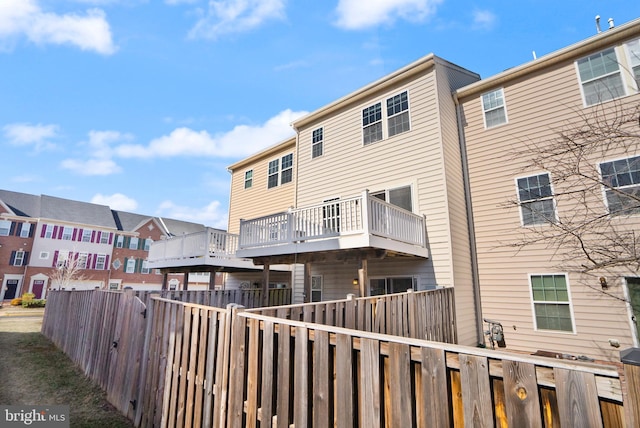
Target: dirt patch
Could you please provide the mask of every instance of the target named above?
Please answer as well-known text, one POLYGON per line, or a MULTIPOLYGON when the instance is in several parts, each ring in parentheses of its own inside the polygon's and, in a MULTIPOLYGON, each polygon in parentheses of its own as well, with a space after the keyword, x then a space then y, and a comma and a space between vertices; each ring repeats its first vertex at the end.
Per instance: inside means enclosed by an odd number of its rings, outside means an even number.
POLYGON ((4 309, 0 309, 0 404, 11 405, 70 405, 70 427, 99 427, 128 428, 134 425, 117 411, 106 399, 105 393, 88 379, 73 363, 69 358, 40 333, 42 322, 42 316, 38 314, 31 315, 27 312, 10 314, 4 309))

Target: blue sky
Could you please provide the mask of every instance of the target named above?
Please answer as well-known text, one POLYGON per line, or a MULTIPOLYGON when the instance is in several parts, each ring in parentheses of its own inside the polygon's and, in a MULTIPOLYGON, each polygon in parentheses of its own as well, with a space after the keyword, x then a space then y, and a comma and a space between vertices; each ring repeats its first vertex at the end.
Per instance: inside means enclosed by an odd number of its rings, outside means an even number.
POLYGON ((0 189, 106 204, 116 209, 193 221, 216 227, 226 228, 230 177, 226 166, 292 135, 291 121, 355 90, 431 52, 485 77, 532 60, 532 51, 541 56, 596 34, 594 16, 600 15, 603 30, 611 16, 618 25, 640 17, 640 3, 636 0, 585 1, 351 0, 0 0, 0 143, 2 148, 0 189))

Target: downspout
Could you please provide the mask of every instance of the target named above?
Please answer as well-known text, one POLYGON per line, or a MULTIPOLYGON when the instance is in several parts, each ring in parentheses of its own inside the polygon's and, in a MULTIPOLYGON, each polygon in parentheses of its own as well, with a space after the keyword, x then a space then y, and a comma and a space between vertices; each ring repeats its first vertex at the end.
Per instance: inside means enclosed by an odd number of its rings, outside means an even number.
POLYGON ((453 97, 456 108, 456 113, 458 128, 458 134, 461 153, 461 161, 465 198, 467 223, 469 238, 472 276, 472 281, 476 322, 477 343, 480 345, 485 343, 482 314, 480 286, 479 281, 477 254, 471 195, 466 147, 466 143, 463 126, 463 117, 460 104, 456 92, 453 97))

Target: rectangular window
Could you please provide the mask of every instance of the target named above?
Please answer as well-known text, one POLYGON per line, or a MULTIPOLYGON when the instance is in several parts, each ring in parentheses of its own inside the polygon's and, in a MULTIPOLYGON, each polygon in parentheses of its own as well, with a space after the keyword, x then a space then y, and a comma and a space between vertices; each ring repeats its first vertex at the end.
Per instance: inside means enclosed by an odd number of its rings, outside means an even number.
POLYGON ((377 103, 362 110, 362 116, 363 138, 363 144, 367 145, 383 139, 382 130, 382 114, 381 103, 377 103))
POLYGON ((32 225, 29 223, 23 223, 21 229, 20 233, 20 237, 24 238, 29 237, 32 225))
POLYGON ((134 249, 132 250, 138 249, 139 239, 140 238, 135 237, 131 237, 130 240, 129 245, 129 249, 134 249))
POLYGON ((390 137, 410 130, 408 95, 407 91, 403 92, 403 93, 387 99, 388 136, 390 137))
POLYGON ((63 229, 62 238, 64 240, 70 240, 72 239, 73 229, 74 228, 70 227, 65 226, 63 229))
POLYGON ((581 59, 576 62, 579 76, 583 91, 584 101, 587 106, 603 102, 620 97, 625 95, 625 91, 615 49, 612 47, 605 50, 581 59))
POLYGON ((323 276, 311 276, 311 302, 318 302, 322 301, 323 283, 323 276))
POLYGON ((106 268, 106 264, 107 256, 103 254, 97 254, 95 257, 95 269, 98 270, 105 270, 106 268))
POLYGON ((100 243, 103 244, 109 244, 110 232, 107 232, 103 231, 101 232, 100 233, 100 243))
POLYGON ((640 39, 637 39, 626 44, 629 56, 629 60, 633 77, 636 83, 636 89, 640 91, 640 39))
POLYGON ((148 274, 150 273, 150 269, 148 266, 148 261, 144 260, 142 263, 141 272, 143 274, 148 274))
POLYGON ((49 258, 49 255, 50 253, 46 251, 41 251, 39 255, 39 258, 45 260, 49 258))
POLYGON ((412 193, 411 186, 405 186, 376 192, 370 194, 377 198, 390 203, 406 210, 411 211, 413 210, 412 203, 412 193))
POLYGON ((570 305, 568 288, 566 276, 562 274, 560 275, 531 275, 530 278, 535 317, 536 329, 543 330, 552 330, 573 332, 573 324, 570 305))
POLYGON ((272 188, 278 186, 279 168, 279 159, 275 159, 277 160, 270 161, 268 167, 268 188, 272 188))
POLYGON ((370 278, 369 284, 370 288, 370 295, 372 296, 386 294, 405 292, 409 289, 416 289, 417 285, 417 278, 413 277, 388 277, 386 278, 370 278))
POLYGON ((292 181, 293 161, 293 154, 289 154, 283 157, 282 156, 281 167, 281 184, 285 184, 292 181))
POLYGON ((46 229, 44 235, 45 238, 52 238, 53 236, 54 226, 52 225, 46 225, 46 229))
POLYGON ((56 262, 56 267, 58 267, 67 266, 67 262, 69 258, 69 251, 59 251, 58 254, 56 262))
POLYGON ((144 244, 144 249, 145 251, 149 251, 151 243, 152 245, 153 240, 150 238, 146 238, 144 244))
POLYGON ((79 269, 87 269, 87 262, 88 254, 86 253, 79 253, 76 262, 76 267, 79 269))
POLYGON ((91 242, 92 232, 94 232, 90 229, 84 229, 83 228, 81 241, 84 242, 91 242))
POLYGON ((312 132, 312 158, 319 157, 323 155, 323 128, 318 128, 312 132))
POLYGON ((124 236, 122 235, 118 235, 116 241, 116 248, 123 248, 124 244, 124 236))
POLYGON ((608 210, 611 215, 623 215, 636 214, 640 213, 640 155, 628 158, 607 162, 600 163, 600 170, 605 188, 605 193, 608 210))
POLYGON ((11 227, 11 221, 4 220, 0 220, 0 236, 9 236, 10 231, 11 227))
POLYGON ((23 251, 16 251, 15 253, 15 257, 13 261, 13 266, 22 266, 24 262, 25 254, 25 252, 23 251))
POLYGON ((549 174, 545 173, 543 174, 520 178, 517 179, 518 200, 520 205, 523 225, 530 225, 543 224, 556 221, 555 207, 549 174))
POLYGON ((506 110, 505 106, 503 89, 501 88, 482 95, 482 100, 485 123, 485 128, 490 128, 507 122, 506 110))
POLYGON ((133 273, 135 272, 135 268, 136 260, 134 259, 128 259, 126 264, 125 271, 127 273, 133 273))
POLYGON ((244 181, 244 188, 247 189, 252 187, 253 174, 253 170, 250 170, 245 172, 244 181))

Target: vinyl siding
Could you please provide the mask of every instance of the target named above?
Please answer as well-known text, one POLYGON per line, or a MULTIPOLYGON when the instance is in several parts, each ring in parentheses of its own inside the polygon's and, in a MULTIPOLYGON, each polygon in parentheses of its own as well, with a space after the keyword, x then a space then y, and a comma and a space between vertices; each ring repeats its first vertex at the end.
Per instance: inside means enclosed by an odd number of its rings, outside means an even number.
MULTIPOLYGON (((572 59, 552 67, 509 82, 495 88, 503 87, 509 123, 484 130, 480 92, 461 100, 464 115, 474 222, 477 242, 479 277, 481 287, 483 316, 503 322, 508 349, 525 351, 548 350, 617 361, 619 350, 611 347, 608 342, 609 337, 619 340, 622 349, 633 345, 626 304, 585 286, 585 280, 573 274, 568 276, 570 295, 574 316, 574 333, 534 330, 534 317, 528 274, 564 273, 553 250, 541 245, 528 247, 518 252, 509 245, 520 240, 521 232, 519 207, 507 204, 516 197, 515 178, 540 173, 545 171, 525 169, 528 160, 516 154, 532 142, 541 144, 556 137, 559 130, 580 123, 579 115, 592 111, 583 107, 579 81, 572 59)), ((569 201, 557 200, 559 215, 567 215, 573 209, 569 201)), ((620 99, 619 103, 637 103, 640 99, 638 94, 620 99)), ((612 293, 622 297, 622 286, 610 287, 612 293)), ((616 106, 614 101, 594 108, 611 108, 616 106)), ((592 200, 593 207, 603 206, 602 200, 592 200)), ((557 193, 564 190, 559 183, 553 182, 557 193)), ((590 159, 594 167, 603 159, 590 159)), ((640 154, 640 147, 628 148, 640 154)))
POLYGON ((261 157, 257 157, 254 161, 232 170, 230 198, 228 232, 239 234, 240 219, 250 219, 285 211, 294 204, 294 199, 296 172, 298 162, 295 150, 295 138, 285 141, 279 149, 261 157), (293 182, 267 189, 268 165, 270 161, 280 158, 290 153, 294 153, 293 166, 293 182), (252 188, 244 189, 245 173, 249 170, 253 170, 253 181, 252 188))

